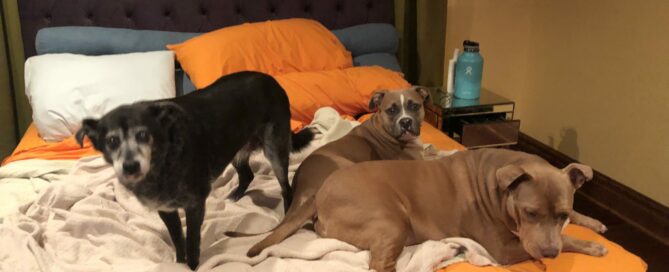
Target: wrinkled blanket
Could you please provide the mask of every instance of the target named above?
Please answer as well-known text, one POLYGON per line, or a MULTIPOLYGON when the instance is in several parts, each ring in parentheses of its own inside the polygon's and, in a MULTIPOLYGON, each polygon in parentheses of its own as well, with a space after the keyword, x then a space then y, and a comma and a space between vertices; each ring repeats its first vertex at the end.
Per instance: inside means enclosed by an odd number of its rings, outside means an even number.
MULTIPOLYGON (((88 157, 78 161, 68 176, 42 190, 35 200, 21 207, 18 212, 8 215, 0 229, 0 271, 188 271, 185 265, 174 263, 174 250, 165 226, 156 213, 145 209, 116 179, 113 169, 106 164, 101 157, 88 157)), ((314 232, 303 229, 283 242, 268 249, 254 258, 247 258, 245 252, 265 235, 240 238, 225 237, 224 232, 232 230, 258 234, 271 229, 281 220, 283 213, 279 186, 268 163, 260 153, 252 155, 250 163, 256 176, 245 196, 236 203, 227 198, 237 185, 237 176, 233 168, 228 167, 213 184, 212 192, 206 202, 207 210, 202 230, 201 257, 199 271, 368 271, 369 252, 360 250, 349 244, 333 239, 318 238, 314 232)), ((478 265, 487 265, 495 263, 482 247, 470 239, 450 238, 442 241, 429 241, 422 244, 405 248, 398 262, 398 271, 431 271, 449 264, 465 260, 478 265)), ((318 111, 311 126, 320 132, 314 142, 303 152, 291 155, 290 179, 305 156, 321 145, 340 138, 358 123, 341 119, 335 110, 326 108, 318 111)))
POLYGON ((63 179, 74 165, 76 161, 68 160, 48 160, 33 159, 13 162, 0 168, 0 223, 4 216, 10 213, 16 212, 19 206, 35 199, 40 191, 45 188, 52 182, 56 182, 63 179))

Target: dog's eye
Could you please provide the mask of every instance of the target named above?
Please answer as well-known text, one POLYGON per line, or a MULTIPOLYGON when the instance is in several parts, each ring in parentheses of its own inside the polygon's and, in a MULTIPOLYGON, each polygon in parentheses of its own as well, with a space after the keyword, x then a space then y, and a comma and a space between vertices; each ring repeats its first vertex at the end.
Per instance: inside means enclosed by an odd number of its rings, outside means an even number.
POLYGON ((391 107, 386 110, 387 113, 391 115, 393 115, 397 113, 398 109, 397 110, 397 105, 393 104, 391 107))
POLYGON ((536 219, 538 216, 537 212, 533 211, 526 210, 525 212, 528 219, 536 219))
POLYGON ((111 136, 106 139, 106 144, 109 149, 113 150, 117 148, 118 148, 119 144, 120 144, 120 140, 118 136, 111 136))
POLYGON ((138 142, 142 142, 144 143, 149 141, 149 137, 147 132, 145 131, 141 131, 136 134, 136 138, 138 142))
POLYGON ((420 109, 421 105, 422 104, 411 102, 413 101, 409 101, 408 105, 408 109, 412 111, 418 111, 420 109))
POLYGON ((564 222, 565 221, 568 219, 568 214, 564 213, 562 213, 558 215, 560 221, 564 222))

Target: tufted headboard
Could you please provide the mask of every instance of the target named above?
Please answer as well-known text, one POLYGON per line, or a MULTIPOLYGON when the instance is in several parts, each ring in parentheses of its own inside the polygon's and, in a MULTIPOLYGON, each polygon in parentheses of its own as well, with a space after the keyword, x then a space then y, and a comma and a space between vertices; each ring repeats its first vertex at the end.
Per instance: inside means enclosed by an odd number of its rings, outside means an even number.
POLYGON ((60 26, 94 26, 190 32, 206 32, 227 26, 250 22, 296 17, 316 19, 331 30, 366 23, 394 23, 394 0, 18 0, 25 57, 35 56, 35 37, 38 30, 45 27, 60 26))

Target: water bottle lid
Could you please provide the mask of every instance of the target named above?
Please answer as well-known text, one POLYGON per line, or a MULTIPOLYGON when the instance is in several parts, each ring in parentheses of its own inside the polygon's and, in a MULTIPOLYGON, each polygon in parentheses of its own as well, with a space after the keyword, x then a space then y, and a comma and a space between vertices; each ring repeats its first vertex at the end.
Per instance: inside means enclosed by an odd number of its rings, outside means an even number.
POLYGON ((463 43, 464 51, 467 52, 479 52, 479 43, 474 41, 466 40, 463 43))

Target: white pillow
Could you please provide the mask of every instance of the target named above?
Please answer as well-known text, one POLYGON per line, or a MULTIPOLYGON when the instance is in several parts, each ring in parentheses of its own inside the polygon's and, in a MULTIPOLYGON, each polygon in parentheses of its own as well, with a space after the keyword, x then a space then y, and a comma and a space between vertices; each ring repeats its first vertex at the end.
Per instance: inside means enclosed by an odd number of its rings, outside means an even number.
POLYGON ((82 120, 89 117, 98 118, 118 106, 144 100, 154 100, 175 97, 174 64, 174 55, 172 51, 155 51, 151 52, 98 56, 87 56, 71 54, 49 54, 31 57, 25 62, 25 90, 33 110, 33 121, 43 139, 47 141, 60 141, 73 135, 80 128, 82 120))

